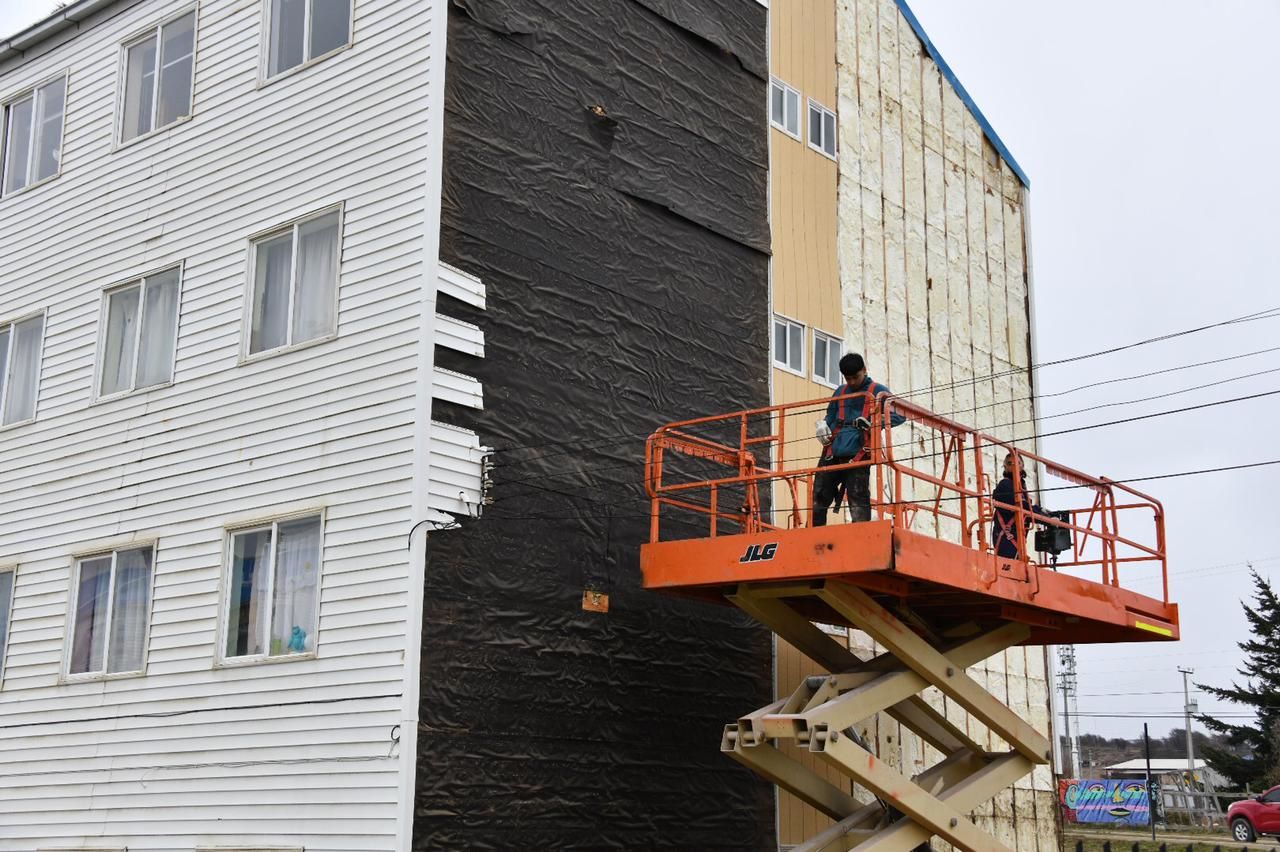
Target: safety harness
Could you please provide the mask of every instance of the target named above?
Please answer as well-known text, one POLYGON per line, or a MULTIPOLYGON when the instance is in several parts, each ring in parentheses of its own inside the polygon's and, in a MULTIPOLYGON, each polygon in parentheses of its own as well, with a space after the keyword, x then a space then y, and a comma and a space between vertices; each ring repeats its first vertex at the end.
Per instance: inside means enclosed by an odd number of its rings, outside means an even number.
MULTIPOLYGON (((1003 509, 999 507, 993 507, 993 511, 998 528, 996 541, 992 543, 998 554, 1000 540, 1009 540, 1021 554, 1022 549, 1019 543, 1020 539, 1015 530, 1017 515, 1016 509, 1003 509), (1008 513, 1007 520, 1001 513, 1008 513)), ((1023 510, 1029 512, 1032 508, 1027 505, 1029 501, 1026 496, 1024 481, 1022 490, 1020 493, 1015 485, 1014 492, 1014 503, 1021 503, 1023 510)))
MULTIPOLYGON (((848 394, 852 394, 857 392, 849 382, 839 388, 837 395, 841 397, 838 401, 837 419, 832 433, 830 442, 824 450, 824 458, 834 458, 834 450, 840 430, 845 426, 852 426, 856 420, 846 418, 846 403, 850 401, 842 397, 848 394)), ((874 410, 875 394, 873 393, 875 386, 874 381, 868 381, 861 416, 870 422, 874 410)), ((869 456, 869 448, 864 438, 861 450, 851 461, 863 461, 869 456)))

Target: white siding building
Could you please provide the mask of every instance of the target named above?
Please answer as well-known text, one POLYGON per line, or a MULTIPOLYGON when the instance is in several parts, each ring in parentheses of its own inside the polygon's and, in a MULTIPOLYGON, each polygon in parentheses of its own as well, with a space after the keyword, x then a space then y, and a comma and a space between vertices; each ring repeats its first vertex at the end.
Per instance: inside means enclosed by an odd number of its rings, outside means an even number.
POLYGON ((482 356, 480 329, 435 315, 437 289, 483 308, 482 282, 438 263, 444 28, 443 0, 81 0, 0 46, 0 93, 4 122, 0 241, 0 849, 222 849, 407 850, 411 831, 425 535, 430 526, 481 501, 478 436, 431 420, 432 397, 479 406, 476 380, 434 368, 434 345, 482 356))

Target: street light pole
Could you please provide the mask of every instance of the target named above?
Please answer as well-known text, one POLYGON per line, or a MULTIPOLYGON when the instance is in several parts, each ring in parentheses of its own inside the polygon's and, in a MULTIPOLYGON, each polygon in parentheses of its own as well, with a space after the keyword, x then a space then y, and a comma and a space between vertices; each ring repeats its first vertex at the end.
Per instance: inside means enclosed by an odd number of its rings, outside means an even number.
POLYGON ((1194 669, 1178 667, 1178 671, 1183 675, 1184 685, 1184 716, 1186 736, 1189 802, 1193 812, 1198 811, 1198 800, 1194 795, 1194 781, 1195 773, 1194 750, 1191 722, 1191 713, 1198 710, 1198 706, 1193 704, 1190 698, 1188 676, 1194 673, 1194 669))

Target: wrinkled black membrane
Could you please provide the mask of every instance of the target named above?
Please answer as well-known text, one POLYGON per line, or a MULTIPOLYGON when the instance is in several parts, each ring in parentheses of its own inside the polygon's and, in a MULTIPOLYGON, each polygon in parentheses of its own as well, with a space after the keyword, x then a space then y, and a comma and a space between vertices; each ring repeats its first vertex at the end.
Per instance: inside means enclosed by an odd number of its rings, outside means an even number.
POLYGON ((453 0, 449 18, 441 258, 484 279, 488 310, 479 313, 444 298, 440 310, 475 322, 486 330, 487 357, 482 361, 439 351, 439 363, 482 378, 487 405, 482 413, 437 403, 436 418, 478 430, 485 444, 507 449, 496 456, 496 504, 460 530, 432 533, 427 574, 415 836, 416 849, 764 849, 774 847, 772 791, 717 750, 722 725, 770 700, 770 635, 735 609, 677 600, 640 589, 639 546, 649 535, 642 484, 644 434, 666 421, 767 404, 768 326, 765 11, 748 0, 453 0), (582 611, 584 588, 609 594, 607 615, 582 611))

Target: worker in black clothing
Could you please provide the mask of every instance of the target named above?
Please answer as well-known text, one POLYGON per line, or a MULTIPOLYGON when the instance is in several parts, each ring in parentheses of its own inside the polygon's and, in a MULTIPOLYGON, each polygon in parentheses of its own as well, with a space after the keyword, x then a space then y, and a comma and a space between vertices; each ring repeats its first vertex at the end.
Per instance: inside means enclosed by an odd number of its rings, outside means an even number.
POLYGON ((1025 539, 1025 528, 1029 528, 1033 522, 1030 513, 1044 514, 1044 509, 1031 501, 1026 489, 1026 469, 1019 470, 1018 485, 1014 483, 1014 454, 1010 453, 1005 456, 1003 467, 1003 477, 992 492, 992 500, 999 504, 994 507, 993 518, 992 538, 998 558, 1020 559, 1020 545, 1025 539), (1015 506, 1020 504, 1024 511, 1024 531, 1019 532, 1015 506))
MULTIPOLYGON (((866 443, 878 396, 890 393, 888 387, 874 381, 868 376, 864 360, 860 354, 848 353, 839 360, 839 369, 846 382, 835 390, 834 398, 862 392, 867 396, 831 400, 825 418, 819 422, 818 436, 825 446, 818 467, 825 467, 865 460, 868 456, 866 443)), ((869 483, 870 465, 863 466, 816 474, 813 493, 812 526, 825 526, 828 511, 839 492, 843 491, 854 522, 871 520, 869 483)), ((891 425, 898 425, 906 418, 893 413, 890 419, 891 425)))

